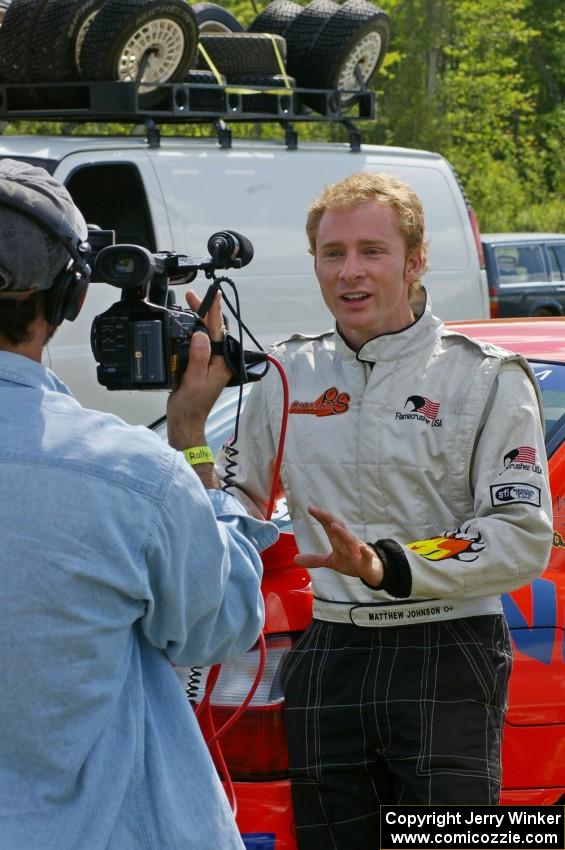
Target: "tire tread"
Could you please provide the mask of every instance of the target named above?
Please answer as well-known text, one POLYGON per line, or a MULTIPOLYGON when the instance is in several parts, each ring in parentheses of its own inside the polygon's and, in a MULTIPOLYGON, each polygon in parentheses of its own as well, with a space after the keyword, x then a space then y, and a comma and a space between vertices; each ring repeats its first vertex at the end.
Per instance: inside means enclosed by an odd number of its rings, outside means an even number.
MULTIPOLYGON (((202 45, 206 50, 220 73, 230 76, 249 73, 276 74, 280 72, 271 37, 261 33, 235 33, 231 34, 202 34, 200 40, 202 45)), ((282 60, 286 61, 286 42, 282 36, 274 35, 282 60)), ((201 69, 207 69, 207 64, 203 56, 199 51, 196 68, 201 69)))
POLYGON ((264 32, 272 33, 284 36, 291 25, 296 18, 302 11, 303 7, 292 0, 275 0, 266 6, 264 10, 258 14, 248 28, 248 32, 264 32))
POLYGON ((48 0, 32 37, 32 73, 34 81, 69 81, 79 79, 79 70, 75 61, 75 44, 81 26, 85 19, 105 1, 103 0, 55 0, 48 0))
POLYGON ((32 74, 31 44, 34 32, 45 4, 46 0, 12 0, 7 9, 0 31, 0 79, 6 82, 27 82, 32 80, 32 74))

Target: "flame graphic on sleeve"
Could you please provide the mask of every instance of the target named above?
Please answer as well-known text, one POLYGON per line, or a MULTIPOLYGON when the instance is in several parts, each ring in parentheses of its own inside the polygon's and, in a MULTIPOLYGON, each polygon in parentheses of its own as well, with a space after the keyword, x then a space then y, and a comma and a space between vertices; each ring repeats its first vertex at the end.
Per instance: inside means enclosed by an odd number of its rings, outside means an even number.
POLYGON ((485 547, 479 534, 474 537, 465 537, 459 529, 455 532, 445 535, 417 541, 406 544, 409 549, 429 560, 436 561, 452 558, 458 560, 470 561, 476 559, 479 552, 485 547))

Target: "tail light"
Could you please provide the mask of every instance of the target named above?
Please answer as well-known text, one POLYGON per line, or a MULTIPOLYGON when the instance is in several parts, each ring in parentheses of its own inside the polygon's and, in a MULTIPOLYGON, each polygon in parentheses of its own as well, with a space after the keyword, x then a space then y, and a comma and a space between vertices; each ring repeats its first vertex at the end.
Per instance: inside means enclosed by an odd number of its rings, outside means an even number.
POLYGON ((499 297, 496 288, 489 287, 489 298, 490 314, 490 318, 499 318, 499 297))
MULTIPOLYGON (((266 637, 266 663, 261 681, 248 707, 237 721, 218 740, 228 770, 233 781, 272 781, 286 778, 288 767, 284 719, 284 701, 281 676, 282 663, 295 638, 291 635, 272 635, 266 637)), ((258 649, 252 649, 243 655, 229 661, 222 665, 220 674, 211 696, 212 719, 216 731, 230 718, 247 696, 257 673, 259 658, 258 649)), ((202 701, 210 668, 176 668, 176 672, 191 702, 196 706, 202 701)), ((203 733, 207 739, 211 736, 203 718, 201 725, 203 733)))
POLYGON ((467 208, 476 247, 481 270, 485 270, 485 260, 483 247, 478 222, 474 210, 469 204, 467 208))
MULTIPOLYGON (((219 744, 232 781, 272 781, 288 778, 288 763, 282 700, 279 704, 260 707, 249 707, 238 721, 220 738, 219 744)), ((233 709, 212 705, 212 715, 215 728, 219 728, 233 713, 233 709)))
POLYGON ((451 169, 459 187, 465 203, 477 252, 480 268, 483 272, 485 269, 485 260, 482 242, 478 222, 473 208, 469 203, 464 187, 456 171, 451 166, 451 169))
MULTIPOLYGON (((473 208, 467 204, 467 209, 477 252, 481 273, 487 281, 487 275, 484 251, 477 219, 473 208)), ((490 318, 498 318, 499 314, 499 299, 497 289, 489 286, 488 289, 490 318)))

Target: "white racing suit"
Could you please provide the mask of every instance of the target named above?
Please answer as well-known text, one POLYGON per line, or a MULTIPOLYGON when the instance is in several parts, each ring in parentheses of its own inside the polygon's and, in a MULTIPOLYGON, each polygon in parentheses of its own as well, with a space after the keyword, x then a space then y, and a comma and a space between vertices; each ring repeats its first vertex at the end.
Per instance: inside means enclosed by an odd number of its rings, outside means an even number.
MULTIPOLYGON (((373 545, 384 563, 384 579, 379 590, 328 569, 311 570, 315 619, 287 656, 283 672, 286 728, 297 840, 300 850, 366 850, 378 846, 379 804, 497 804, 501 785, 501 744, 512 652, 499 594, 529 583, 546 568, 552 540, 552 517, 539 395, 533 374, 522 357, 447 330, 427 307, 406 330, 372 339, 355 353, 335 331, 314 338, 296 336, 276 346, 275 355, 284 365, 290 385, 290 405, 282 480, 300 551, 326 553, 330 547, 323 528, 306 512, 309 504, 324 508, 343 520, 357 537, 373 545)), ((282 392, 277 370, 273 369, 249 394, 236 441, 218 457, 220 475, 230 492, 266 510, 282 419, 282 392)))
MULTIPOLYGON (((385 590, 374 591, 360 581, 323 568, 312 571, 315 618, 332 621, 384 626, 501 612, 499 594, 530 582, 543 571, 548 561, 552 535, 552 517, 539 395, 532 371, 523 357, 449 331, 428 307, 408 329, 369 340, 357 353, 334 331, 315 337, 296 336, 276 346, 274 354, 284 366, 290 384, 290 413, 281 475, 299 551, 327 553, 329 546, 323 529, 306 513, 309 505, 319 506, 339 516, 359 539, 374 544, 386 565, 385 590)), ((252 389, 242 416, 237 441, 218 455, 218 469, 224 488, 243 499, 242 490, 264 511, 269 498, 272 472, 282 421, 282 389, 277 370, 273 369, 252 389)))

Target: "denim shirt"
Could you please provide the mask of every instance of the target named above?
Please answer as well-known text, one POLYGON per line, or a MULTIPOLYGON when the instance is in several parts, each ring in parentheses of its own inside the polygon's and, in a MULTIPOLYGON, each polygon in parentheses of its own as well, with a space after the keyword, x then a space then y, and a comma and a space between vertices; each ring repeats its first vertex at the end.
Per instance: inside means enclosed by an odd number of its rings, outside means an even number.
POLYGON ((0 850, 232 850, 243 846, 195 717, 171 665, 207 665, 244 652, 256 639, 262 625, 261 564, 256 551, 275 542, 276 528, 249 517, 237 502, 221 490, 206 491, 182 456, 145 428, 129 426, 116 417, 82 408, 56 376, 36 361, 0 351, 0 559, 1 569, 0 664, 0 850))

